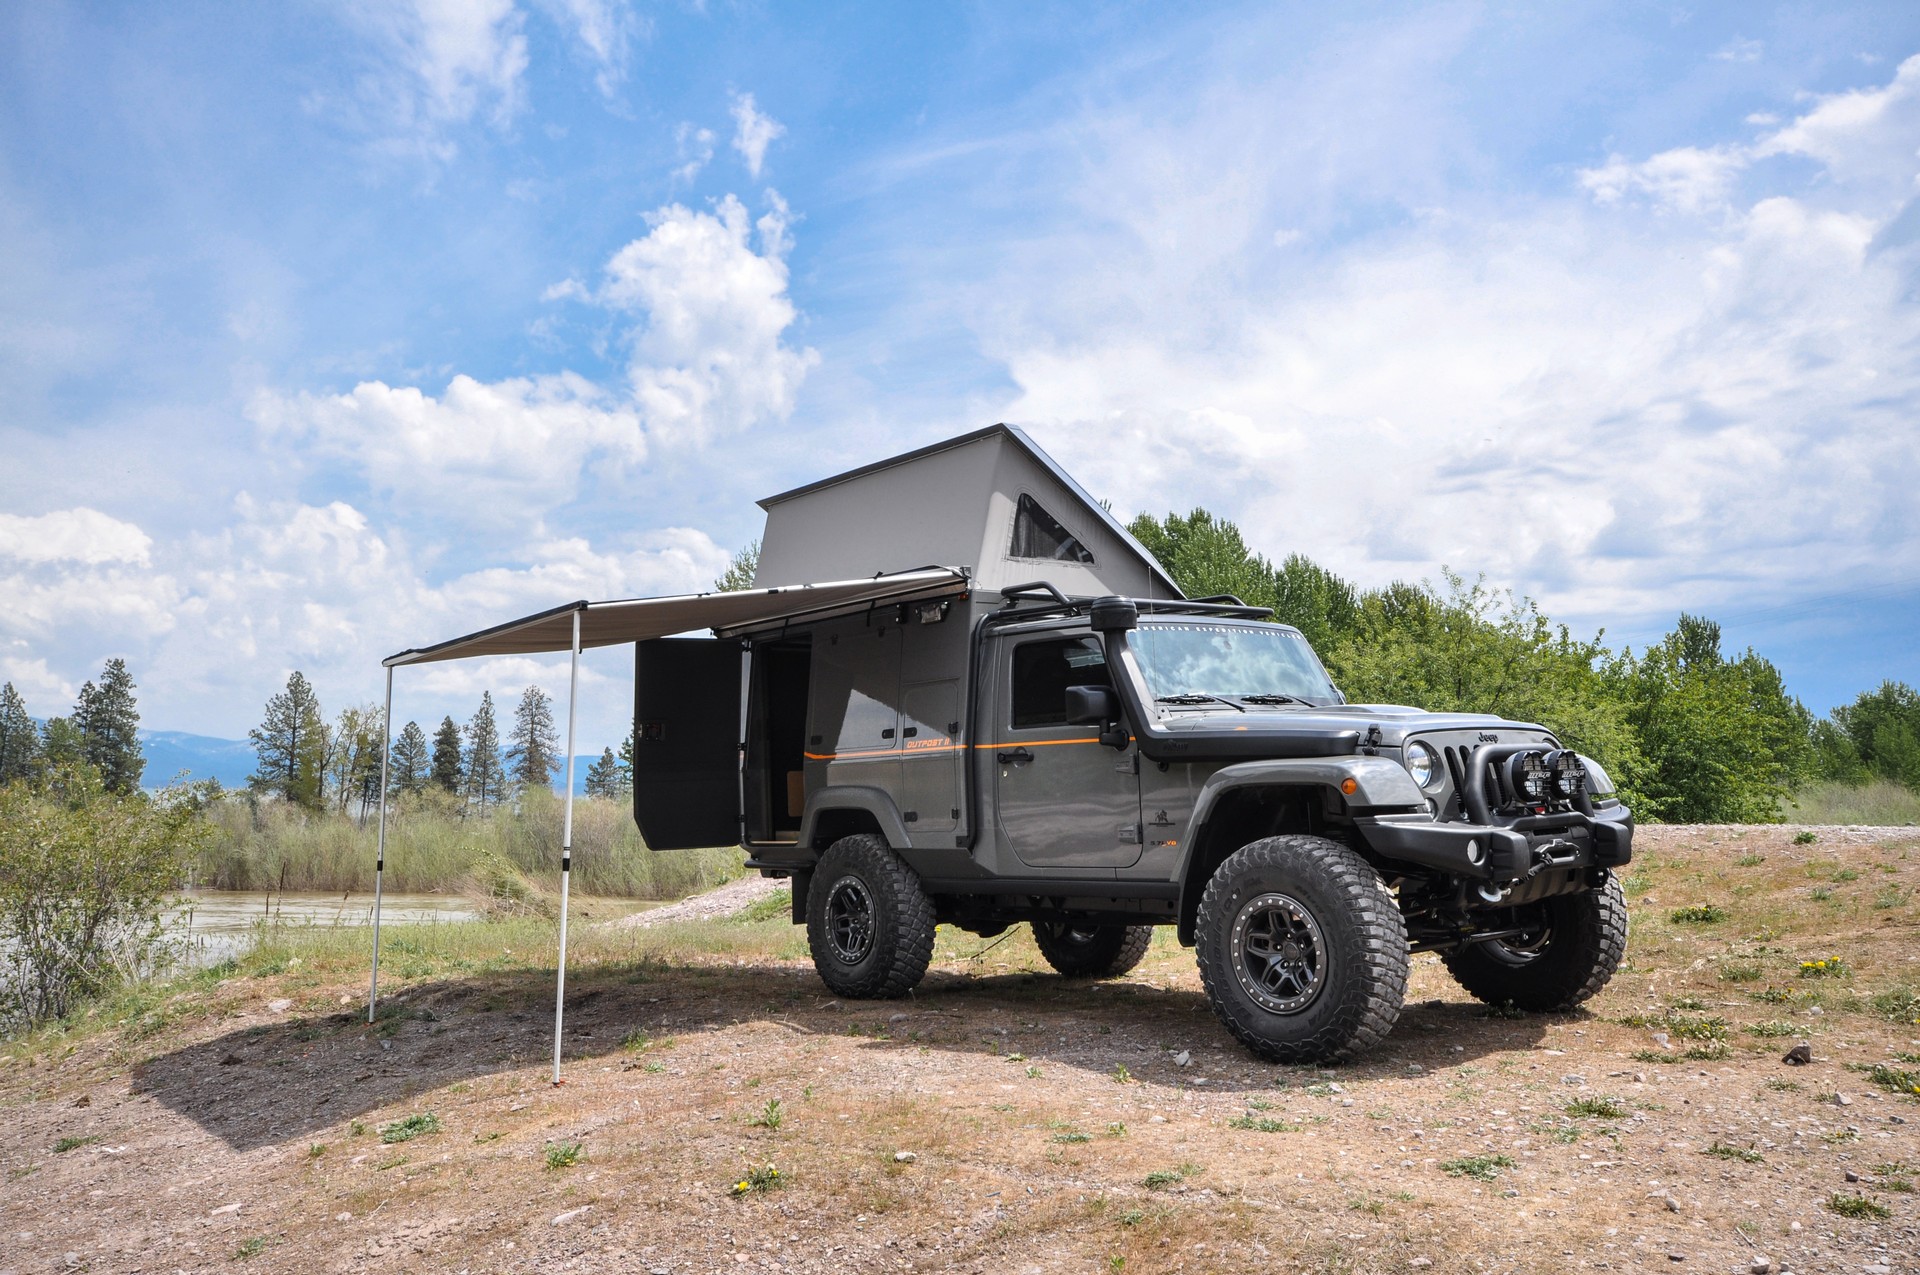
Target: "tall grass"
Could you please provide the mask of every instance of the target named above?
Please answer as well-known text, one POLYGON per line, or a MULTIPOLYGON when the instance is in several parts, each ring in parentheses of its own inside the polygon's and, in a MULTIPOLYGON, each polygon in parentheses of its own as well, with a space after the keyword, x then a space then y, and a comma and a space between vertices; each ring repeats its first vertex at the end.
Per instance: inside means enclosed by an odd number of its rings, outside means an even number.
POLYGON ((1920 793, 1890 780, 1878 779, 1857 787, 1834 782, 1819 782, 1803 788, 1783 805, 1783 817, 1789 824, 1901 826, 1920 824, 1920 793))
MULTIPOLYGON (((455 803, 433 796, 403 799, 390 813, 384 886, 402 892, 469 890, 492 894, 520 873, 538 882, 558 872, 563 812, 558 796, 533 790, 514 807, 500 806, 485 817, 463 814, 455 803)), ((234 795, 209 806, 203 814, 213 833, 192 864, 194 885, 217 889, 323 891, 366 891, 373 887, 376 840, 375 819, 307 812, 280 802, 260 802, 234 795)), ((575 805, 572 863, 573 888, 591 894, 656 899, 681 897, 740 875, 742 858, 737 848, 649 852, 625 803, 579 798, 575 805)))

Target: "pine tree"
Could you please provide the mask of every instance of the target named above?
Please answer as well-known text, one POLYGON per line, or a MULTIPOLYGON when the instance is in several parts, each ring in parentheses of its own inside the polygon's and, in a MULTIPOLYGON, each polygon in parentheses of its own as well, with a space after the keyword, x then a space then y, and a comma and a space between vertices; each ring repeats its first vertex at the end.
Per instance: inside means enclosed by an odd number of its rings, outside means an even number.
POLYGON ((428 781, 449 793, 458 793, 462 789, 465 770, 463 763, 461 728, 447 715, 434 735, 428 781))
MULTIPOLYGON (((417 722, 409 721, 402 729, 394 743, 390 755, 390 793, 416 795, 423 791, 427 781, 431 762, 429 746, 426 736, 417 722)), ((455 744, 457 756, 457 736, 455 744)))
POLYGON ((108 659, 98 686, 89 680, 83 687, 72 719, 84 738, 84 757, 100 774, 104 785, 109 791, 125 794, 138 790, 145 764, 138 732, 139 715, 133 693, 135 685, 122 658, 108 659))
POLYGON ((40 750, 42 766, 48 770, 85 765, 85 740, 78 726, 69 717, 51 717, 42 726, 40 750))
POLYGON ((10 681, 0 687, 0 788, 13 781, 29 778, 37 771, 41 758, 41 743, 39 730, 29 714, 23 700, 10 681))
POLYGON ((635 751, 635 732, 631 729, 618 750, 621 780, 624 792, 631 793, 634 787, 635 751))
POLYGON ((754 540, 732 558, 726 571, 715 580, 715 588, 724 591, 746 590, 753 588, 762 546, 758 540, 754 540))
POLYGON ((260 767, 248 780, 255 791, 276 794, 288 802, 313 810, 323 809, 325 768, 329 753, 328 732, 316 694, 299 670, 290 675, 285 690, 269 698, 262 724, 249 732, 260 767))
POLYGON ((551 699, 537 686, 528 686, 515 710, 515 720, 506 757, 512 782, 519 789, 548 786, 560 763, 557 757, 559 746, 554 726, 551 699))
POLYGON ((484 815, 492 805, 502 799, 505 780, 493 703, 490 691, 484 691, 480 707, 465 729, 466 744, 465 795, 469 805, 475 807, 484 815))
POLYGON ((585 792, 587 796, 621 801, 628 793, 628 787, 619 762, 611 747, 604 749, 599 759, 589 766, 585 780, 585 792))

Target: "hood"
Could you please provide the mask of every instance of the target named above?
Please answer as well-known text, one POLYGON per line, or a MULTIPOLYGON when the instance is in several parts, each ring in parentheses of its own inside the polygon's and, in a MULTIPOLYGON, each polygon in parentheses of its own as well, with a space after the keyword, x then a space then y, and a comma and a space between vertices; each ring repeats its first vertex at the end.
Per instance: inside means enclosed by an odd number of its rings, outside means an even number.
POLYGON ((1188 707, 1163 708, 1158 723, 1163 731, 1186 736, 1269 731, 1358 730, 1364 738, 1370 726, 1380 727, 1380 746, 1399 747, 1409 735, 1442 730, 1491 729, 1545 731, 1536 724, 1511 721, 1492 714, 1432 712, 1404 705, 1250 706, 1244 713, 1225 703, 1188 707))

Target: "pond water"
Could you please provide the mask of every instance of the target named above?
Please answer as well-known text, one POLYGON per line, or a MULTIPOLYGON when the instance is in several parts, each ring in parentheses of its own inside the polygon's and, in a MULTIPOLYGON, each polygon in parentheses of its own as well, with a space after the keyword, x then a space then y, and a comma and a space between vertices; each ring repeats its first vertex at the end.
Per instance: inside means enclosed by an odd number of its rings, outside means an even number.
MULTIPOLYGON (((167 913, 163 921, 169 936, 186 940, 194 964, 215 962, 243 953, 261 923, 283 926, 359 927, 371 925, 372 893, 332 893, 195 890, 183 892, 180 905, 167 913)), ((480 918, 470 901, 458 895, 384 893, 382 900, 383 925, 467 921, 480 918)))

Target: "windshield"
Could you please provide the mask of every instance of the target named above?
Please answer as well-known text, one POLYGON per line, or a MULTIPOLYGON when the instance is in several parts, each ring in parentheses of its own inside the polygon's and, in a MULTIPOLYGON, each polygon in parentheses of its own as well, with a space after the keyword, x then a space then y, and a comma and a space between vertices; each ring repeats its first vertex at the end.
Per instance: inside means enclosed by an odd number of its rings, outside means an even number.
POLYGON ((1243 699, 1258 703, 1300 702, 1318 705, 1336 702, 1337 695, 1307 640, 1296 632, 1276 626, 1211 623, 1152 623, 1142 624, 1129 639, 1154 699, 1163 702, 1202 697, 1243 699))

